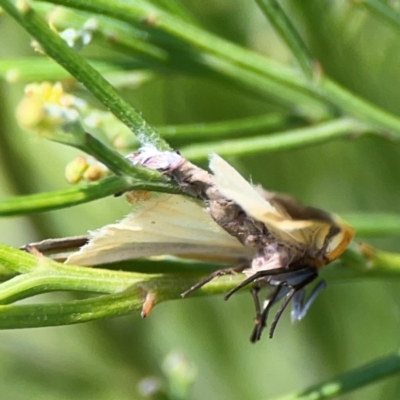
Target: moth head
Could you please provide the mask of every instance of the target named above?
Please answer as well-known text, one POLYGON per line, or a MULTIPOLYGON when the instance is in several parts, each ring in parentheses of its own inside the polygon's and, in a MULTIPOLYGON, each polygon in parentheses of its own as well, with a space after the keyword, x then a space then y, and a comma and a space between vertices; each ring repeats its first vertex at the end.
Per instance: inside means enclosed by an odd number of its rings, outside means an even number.
POLYGON ((328 263, 329 263, 337 259, 344 251, 353 238, 354 236, 354 230, 349 226, 340 220, 338 218, 335 222, 336 232, 332 236, 328 238, 328 243, 326 249, 326 253, 325 257, 328 263))

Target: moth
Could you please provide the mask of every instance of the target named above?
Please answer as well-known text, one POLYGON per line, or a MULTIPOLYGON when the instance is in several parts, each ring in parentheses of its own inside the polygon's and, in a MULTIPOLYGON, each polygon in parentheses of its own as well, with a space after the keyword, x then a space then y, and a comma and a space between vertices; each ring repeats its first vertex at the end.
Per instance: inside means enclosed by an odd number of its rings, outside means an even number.
MULTIPOLYGON (((268 314, 275 303, 282 302, 270 326, 269 335, 271 339, 282 313, 292 300, 291 317, 293 321, 302 319, 319 292, 326 286, 322 280, 312 289, 310 295, 305 300, 305 288, 317 278, 321 268, 338 258, 343 252, 353 237, 353 230, 337 217, 317 208, 304 206, 288 196, 267 191, 250 183, 222 158, 215 154, 211 156, 209 165, 212 175, 188 162, 178 154, 170 152, 152 152, 144 156, 142 153, 131 158, 132 162, 151 168, 162 170, 179 184, 183 191, 198 199, 182 195, 160 194, 150 195, 135 205, 132 213, 119 222, 104 227, 90 234, 89 241, 76 252, 66 252, 66 263, 86 266, 160 255, 173 255, 198 259, 231 262, 233 267, 216 270, 181 295, 185 297, 218 276, 234 272, 244 273, 244 280, 225 295, 226 299, 243 287, 250 285, 256 313, 255 324, 251 337, 252 342, 258 341, 266 325, 268 314), (264 302, 260 303, 259 292, 264 287, 268 287, 268 294, 264 302)), ((34 244, 41 251, 55 246, 52 240, 34 244)), ((86 239, 77 237, 68 243, 84 244, 86 239)), ((61 240, 59 244, 67 243, 61 240)))

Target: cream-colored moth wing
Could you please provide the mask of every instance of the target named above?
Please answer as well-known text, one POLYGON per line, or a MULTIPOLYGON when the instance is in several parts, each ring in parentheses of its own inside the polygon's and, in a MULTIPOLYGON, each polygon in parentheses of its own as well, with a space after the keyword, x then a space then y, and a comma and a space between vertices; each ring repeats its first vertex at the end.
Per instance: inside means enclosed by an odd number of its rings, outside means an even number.
POLYGON ((294 242, 308 246, 313 245, 317 248, 321 248, 330 227, 328 223, 310 220, 293 220, 288 215, 281 207, 276 207, 262 196, 260 191, 243 178, 234 168, 218 155, 213 154, 210 159, 210 168, 214 175, 216 185, 218 189, 224 196, 238 204, 248 215, 257 220, 264 223, 274 236, 286 242, 294 242))
POLYGON ((209 166, 213 174, 216 186, 221 193, 227 198, 240 205, 248 215, 258 220, 265 215, 269 215, 274 218, 279 219, 281 217, 276 208, 272 204, 265 200, 259 192, 246 180, 228 163, 222 158, 216 154, 211 154, 209 166))
POLYGON ((108 225, 92 233, 89 243, 67 259, 66 264, 85 265, 94 265, 151 256, 164 255, 176 255, 200 257, 219 260, 227 259, 231 260, 251 257, 253 250, 243 246, 237 239, 230 235, 213 220, 199 203, 183 196, 166 194, 157 195, 153 194, 151 198, 136 205, 132 213, 119 222, 114 224, 108 225))

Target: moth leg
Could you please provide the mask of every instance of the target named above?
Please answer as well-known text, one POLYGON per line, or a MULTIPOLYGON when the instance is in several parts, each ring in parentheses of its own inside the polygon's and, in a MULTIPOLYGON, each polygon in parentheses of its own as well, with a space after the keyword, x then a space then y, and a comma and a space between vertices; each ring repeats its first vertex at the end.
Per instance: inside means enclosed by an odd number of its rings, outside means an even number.
POLYGON ((258 286, 253 286, 250 291, 252 296, 255 307, 256 315, 255 322, 257 325, 259 321, 261 316, 261 307, 259 298, 258 293, 259 295, 260 287, 258 286))
POLYGON ((264 302, 262 312, 257 317, 256 324, 251 335, 250 340, 253 344, 254 343, 259 340, 260 340, 263 329, 266 327, 266 323, 269 311, 275 302, 279 300, 280 296, 282 293, 283 284, 279 284, 275 289, 267 298, 264 302))
MULTIPOLYGON (((291 287, 279 309, 275 316, 273 321, 272 322, 269 333, 269 337, 272 338, 275 329, 279 320, 285 309, 296 293, 302 290, 305 286, 311 282, 317 277, 317 273, 315 272, 316 273, 312 274, 306 279, 302 282, 296 285, 291 287)), ((314 297, 314 299, 316 295, 315 293, 314 297)))
POLYGON ((236 292, 240 289, 255 281, 260 278, 264 277, 268 277, 285 273, 289 272, 288 271, 286 267, 281 267, 283 268, 278 268, 271 270, 262 270, 255 273, 243 281, 235 287, 228 292, 223 299, 227 300, 236 292))
POLYGON ((313 289, 308 298, 304 301, 305 295, 305 289, 303 288, 295 293, 292 304, 291 317, 292 322, 298 321, 302 319, 306 314, 319 293, 326 287, 326 281, 320 281, 313 289))
POLYGON ((289 292, 287 294, 284 300, 274 318, 271 325, 269 333, 269 338, 272 338, 276 327, 278 322, 284 311, 287 306, 295 294, 297 290, 298 289, 292 288, 291 288, 289 292))
MULTIPOLYGON (((256 316, 254 321, 255 325, 255 327, 252 336, 254 335, 254 332, 258 326, 263 323, 262 322, 263 314, 261 308, 259 297, 260 285, 259 287, 258 285, 251 288, 251 293, 255 307, 256 316)), ((263 307, 264 305, 265 307, 265 301, 264 303, 263 307)))
POLYGON ((249 266, 246 264, 242 264, 236 267, 232 267, 221 269, 214 271, 210 274, 201 280, 184 292, 181 295, 182 299, 188 295, 194 291, 200 288, 215 278, 225 275, 239 273, 241 272, 249 266))

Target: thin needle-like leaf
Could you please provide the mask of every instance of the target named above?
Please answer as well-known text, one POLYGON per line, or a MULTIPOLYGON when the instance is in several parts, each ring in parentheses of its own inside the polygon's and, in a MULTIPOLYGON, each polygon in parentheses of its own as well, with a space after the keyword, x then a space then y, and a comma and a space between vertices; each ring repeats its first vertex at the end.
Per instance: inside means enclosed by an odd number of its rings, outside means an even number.
POLYGON ((396 352, 348 372, 342 374, 304 390, 277 398, 274 400, 315 400, 332 399, 354 390, 400 373, 400 354, 397 350, 396 352))
POLYGON ((304 74, 310 79, 313 75, 313 61, 305 44, 290 20, 280 5, 277 0, 256 0, 257 3, 270 22, 292 52, 304 74))

